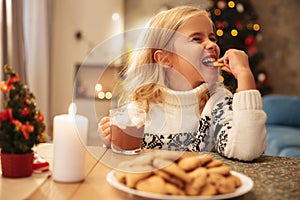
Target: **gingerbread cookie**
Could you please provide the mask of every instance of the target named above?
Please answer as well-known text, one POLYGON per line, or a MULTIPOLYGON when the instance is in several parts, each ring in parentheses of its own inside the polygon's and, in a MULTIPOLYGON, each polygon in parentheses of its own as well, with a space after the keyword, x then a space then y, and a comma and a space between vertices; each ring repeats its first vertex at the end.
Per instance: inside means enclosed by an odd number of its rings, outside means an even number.
POLYGON ((136 188, 138 190, 146 192, 161 194, 166 194, 167 192, 166 183, 163 178, 159 177, 161 176, 154 175, 146 179, 142 180, 137 183, 136 188))

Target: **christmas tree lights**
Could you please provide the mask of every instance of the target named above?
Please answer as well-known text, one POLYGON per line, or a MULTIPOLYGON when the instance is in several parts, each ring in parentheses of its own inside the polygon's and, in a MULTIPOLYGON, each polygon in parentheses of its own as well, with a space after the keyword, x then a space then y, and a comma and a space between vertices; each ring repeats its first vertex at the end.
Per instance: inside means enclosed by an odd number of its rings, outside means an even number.
MULTIPOLYGON (((257 88, 263 95, 269 93, 270 93, 271 89, 267 81, 268 79, 265 70, 257 69, 263 57, 262 53, 258 49, 256 44, 262 40, 261 25, 257 21, 258 18, 249 0, 210 0, 210 4, 209 11, 216 27, 216 34, 218 37, 218 43, 220 47, 221 51, 221 57, 225 52, 225 51, 231 48, 239 49, 245 51, 248 55, 251 68, 257 83, 257 88), (265 77, 265 79, 261 81, 261 77, 265 77)), ((237 85, 236 81, 232 75, 225 73, 221 73, 224 77, 224 83, 232 92, 236 92, 237 85)))

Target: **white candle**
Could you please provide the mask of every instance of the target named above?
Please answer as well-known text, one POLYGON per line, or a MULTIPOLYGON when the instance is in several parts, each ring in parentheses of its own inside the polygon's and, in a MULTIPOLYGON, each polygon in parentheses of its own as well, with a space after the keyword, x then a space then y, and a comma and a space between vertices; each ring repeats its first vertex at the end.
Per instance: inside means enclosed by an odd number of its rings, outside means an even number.
POLYGON ((53 130, 53 143, 54 147, 53 164, 53 172, 52 174, 53 180, 60 182, 79 182, 84 180, 85 151, 85 146, 87 138, 88 124, 88 120, 86 117, 76 114, 76 108, 75 104, 71 104, 69 108, 69 114, 59 115, 54 117, 53 130))

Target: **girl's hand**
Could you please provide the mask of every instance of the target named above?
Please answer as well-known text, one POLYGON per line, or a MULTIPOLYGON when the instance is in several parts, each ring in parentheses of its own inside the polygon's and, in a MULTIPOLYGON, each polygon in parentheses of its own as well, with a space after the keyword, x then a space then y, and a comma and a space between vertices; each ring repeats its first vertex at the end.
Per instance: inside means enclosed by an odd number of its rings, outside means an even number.
POLYGON ((98 133, 100 138, 103 142, 106 147, 110 147, 111 139, 110 122, 110 118, 108 117, 103 117, 100 121, 98 125, 98 133))
POLYGON ((237 80, 238 82, 238 89, 239 91, 246 90, 256 89, 256 86, 253 75, 250 68, 248 59, 248 55, 243 51, 234 49, 229 49, 231 50, 227 50, 222 58, 218 59, 218 62, 224 63, 224 66, 220 69, 227 72, 232 73, 237 80))

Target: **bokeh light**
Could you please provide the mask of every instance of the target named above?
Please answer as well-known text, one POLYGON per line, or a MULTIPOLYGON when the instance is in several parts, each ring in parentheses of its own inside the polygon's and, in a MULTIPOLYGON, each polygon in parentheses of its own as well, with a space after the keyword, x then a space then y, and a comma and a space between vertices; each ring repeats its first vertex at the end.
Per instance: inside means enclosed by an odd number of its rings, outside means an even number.
POLYGON ((231 31, 231 35, 234 36, 234 37, 238 35, 238 31, 236 29, 232 29, 231 31))
POLYGON ((217 36, 223 36, 223 31, 220 29, 219 28, 216 32, 217 36))
POLYGON ((217 16, 221 15, 221 10, 219 9, 215 9, 214 12, 215 15, 217 16))
POLYGON ((230 8, 234 8, 235 7, 235 3, 233 1, 229 1, 228 4, 229 9, 230 8))
POLYGON ((253 30, 258 31, 260 30, 260 25, 258 24, 254 24, 253 26, 253 30))

